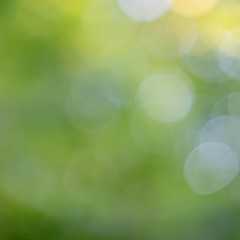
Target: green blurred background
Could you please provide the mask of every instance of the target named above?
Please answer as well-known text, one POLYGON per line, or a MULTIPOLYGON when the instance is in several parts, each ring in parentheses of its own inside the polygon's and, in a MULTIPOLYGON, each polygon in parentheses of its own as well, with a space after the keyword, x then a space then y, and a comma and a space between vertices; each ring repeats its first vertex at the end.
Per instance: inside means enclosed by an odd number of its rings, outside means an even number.
MULTIPOLYGON (((234 59, 237 70, 239 55, 231 42, 218 46, 226 34, 240 27, 240 2, 229 0, 212 1, 211 5, 199 11, 199 1, 175 1, 159 16, 149 20, 144 18, 132 18, 131 13, 143 5, 131 0, 134 5, 129 15, 121 6, 122 0, 1 0, 0 5, 0 145, 1 152, 0 171, 0 240, 64 240, 133 239, 162 240, 234 240, 240 239, 240 177, 235 175, 232 182, 224 188, 209 195, 202 195, 192 190, 184 176, 184 164, 189 154, 198 144, 198 130, 213 116, 226 114, 223 106, 217 114, 215 105, 223 98, 240 90, 238 72, 224 68, 225 62, 221 65, 216 58, 220 48, 230 62, 234 59), (158 105, 144 105, 146 98, 157 95, 160 90, 162 98, 160 113, 158 105), (158 76, 161 81, 148 88, 143 82, 153 76, 158 76), (175 104, 188 94, 182 107, 175 104), (200 28, 198 35, 190 32, 200 28)), ((240 41, 235 41, 238 48, 240 41)))

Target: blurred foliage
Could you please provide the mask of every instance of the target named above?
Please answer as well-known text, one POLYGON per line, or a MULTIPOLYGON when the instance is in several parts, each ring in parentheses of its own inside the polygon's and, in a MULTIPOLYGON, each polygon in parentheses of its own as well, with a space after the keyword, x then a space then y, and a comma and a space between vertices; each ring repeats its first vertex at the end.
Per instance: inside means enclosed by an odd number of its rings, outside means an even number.
POLYGON ((44 0, 40 1, 26 0, 2 0, 0 10, 0 147, 1 151, 0 174, 0 240, 38 240, 42 239, 57 240, 140 239, 154 240, 158 239, 179 240, 205 239, 232 240, 239 239, 240 207, 239 175, 229 186, 214 194, 205 196, 198 195, 190 189, 184 178, 183 170, 184 162, 195 143, 189 137, 189 131, 197 121, 209 120, 213 106, 223 97, 234 91, 238 92, 238 80, 233 80, 224 74, 220 82, 209 83, 203 76, 203 80, 186 67, 185 60, 200 66, 200 75, 206 73, 206 63, 208 55, 183 59, 179 55, 180 41, 187 30, 196 24, 218 24, 226 30, 239 27, 239 1, 220 1, 209 11, 199 16, 191 18, 179 15, 172 10, 153 22, 136 22, 124 14, 114 0, 44 0), (148 76, 166 72, 183 78, 194 97, 192 109, 184 118, 176 122, 158 122, 148 116, 141 107, 138 91, 141 84, 148 76))

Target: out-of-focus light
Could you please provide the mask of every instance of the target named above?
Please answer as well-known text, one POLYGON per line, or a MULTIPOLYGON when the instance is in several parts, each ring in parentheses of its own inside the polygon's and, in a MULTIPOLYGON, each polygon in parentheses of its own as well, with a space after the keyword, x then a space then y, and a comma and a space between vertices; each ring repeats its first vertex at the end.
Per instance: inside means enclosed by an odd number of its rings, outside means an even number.
MULTIPOLYGON (((204 19, 209 22, 218 24, 222 26, 225 29, 229 30, 234 29, 239 27, 239 23, 240 17, 239 13, 240 9, 240 2, 236 0, 232 0, 234 1, 219 1, 219 4, 216 4, 213 10, 214 11, 209 12, 209 14, 204 15, 204 19)), ((204 2, 201 3, 204 4, 204 2)))
POLYGON ((205 13, 211 9, 216 4, 218 0, 203 0, 205 1, 197 0, 174 0, 173 3, 172 7, 174 11, 175 11, 179 14, 189 17, 194 17, 205 13))
POLYGON ((193 74, 200 79, 209 82, 221 82, 227 79, 223 74, 223 72, 219 65, 218 59, 219 49, 219 44, 225 34, 225 30, 218 26, 211 24, 202 24, 188 30, 182 39, 180 46, 180 55, 184 64, 189 70, 193 74))
POLYGON ((140 86, 139 91, 139 97, 146 112, 150 117, 158 121, 163 122, 172 122, 177 121, 185 117, 190 110, 192 106, 193 100, 193 94, 189 86, 179 76, 171 74, 157 74, 159 75, 154 75, 145 80, 140 86))
POLYGON ((203 195, 213 193, 223 188, 231 182, 235 177, 238 173, 239 169, 239 164, 238 159, 234 152, 227 146, 221 143, 209 142, 199 146, 190 153, 185 163, 184 172, 185 178, 191 188, 196 192, 203 195))
POLYGON ((211 142, 215 142, 222 143, 228 146, 235 152, 240 156, 240 147, 239 149, 240 143, 240 120, 238 117, 234 116, 220 116, 218 117, 210 120, 203 128, 201 132, 200 138, 200 142, 202 143, 211 142))
POLYGON ((132 1, 126 0, 118 0, 118 3, 123 12, 128 16, 134 20, 141 22, 147 22, 155 20, 162 16, 168 11, 171 6, 172 2, 172 0, 130 0, 132 1))
POLYGON ((239 28, 229 32, 227 32, 220 46, 219 61, 221 68, 228 76, 235 79, 239 79, 240 75, 240 28, 239 28))

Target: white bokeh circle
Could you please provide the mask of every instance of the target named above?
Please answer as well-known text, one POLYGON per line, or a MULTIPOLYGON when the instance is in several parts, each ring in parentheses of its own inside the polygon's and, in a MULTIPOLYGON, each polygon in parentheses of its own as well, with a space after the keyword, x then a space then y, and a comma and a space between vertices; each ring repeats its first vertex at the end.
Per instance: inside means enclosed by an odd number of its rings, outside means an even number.
POLYGON ((118 4, 121 9, 127 16, 136 21, 143 22, 147 22, 155 20, 162 16, 169 10, 171 6, 172 0, 118 0, 118 4))
POLYGON ((184 172, 185 178, 190 187, 196 192, 203 195, 210 194, 215 192, 223 188, 231 182, 235 177, 238 173, 239 169, 239 164, 238 159, 235 153, 227 146, 223 144, 219 143, 212 142, 208 142, 200 145, 191 152, 187 158, 184 168, 184 172))

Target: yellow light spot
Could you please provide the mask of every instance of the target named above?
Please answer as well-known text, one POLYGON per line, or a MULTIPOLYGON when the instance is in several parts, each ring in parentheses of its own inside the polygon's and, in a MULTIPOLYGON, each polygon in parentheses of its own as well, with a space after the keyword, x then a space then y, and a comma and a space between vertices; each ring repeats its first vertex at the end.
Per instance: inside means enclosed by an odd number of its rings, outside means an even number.
POLYGON ((200 15, 205 13, 208 11, 216 4, 217 0, 203 0, 205 1, 199 0, 174 0, 172 7, 174 11, 180 14, 188 17, 192 17, 200 15))

